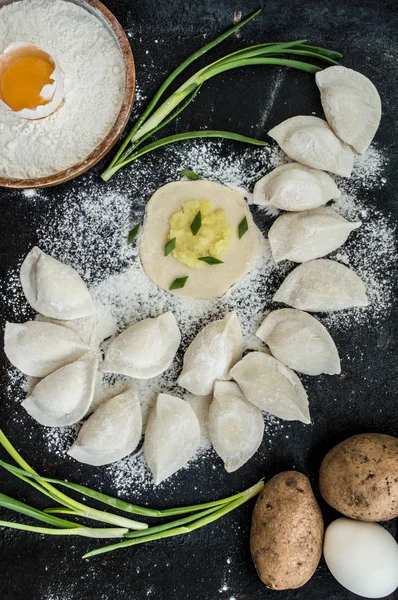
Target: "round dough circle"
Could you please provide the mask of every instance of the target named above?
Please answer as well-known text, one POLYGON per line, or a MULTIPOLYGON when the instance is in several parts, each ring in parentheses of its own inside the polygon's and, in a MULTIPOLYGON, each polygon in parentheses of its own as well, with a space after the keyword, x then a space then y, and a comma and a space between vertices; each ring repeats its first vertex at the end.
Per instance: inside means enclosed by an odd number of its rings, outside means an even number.
POLYGON ((156 191, 148 202, 145 221, 139 243, 139 254, 144 269, 149 278, 162 288, 178 296, 204 299, 221 297, 236 282, 249 272, 253 265, 259 250, 259 233, 244 199, 239 192, 218 183, 202 180, 197 181, 175 182, 167 184, 156 191), (181 263, 171 253, 166 257, 163 252, 169 236, 169 219, 171 215, 181 210, 181 204, 194 200, 211 202, 215 210, 219 208, 225 211, 227 221, 233 228, 231 245, 222 255, 223 264, 207 265, 200 269, 193 269, 181 263), (176 278, 189 276, 184 288, 176 290, 168 290, 171 284, 176 278), (240 240, 238 236, 238 225, 245 217, 247 218, 248 230, 240 240))

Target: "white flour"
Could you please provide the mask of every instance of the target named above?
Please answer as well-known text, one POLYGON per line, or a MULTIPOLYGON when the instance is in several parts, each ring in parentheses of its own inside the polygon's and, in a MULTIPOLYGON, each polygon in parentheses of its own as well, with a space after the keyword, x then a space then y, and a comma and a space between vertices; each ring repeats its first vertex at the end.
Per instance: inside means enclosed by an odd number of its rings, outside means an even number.
POLYGON ((125 71, 122 55, 116 42, 110 33, 95 16, 75 4, 61 0, 25 0, 0 8, 0 53, 12 42, 26 42, 34 44, 50 54, 63 73, 65 96, 64 104, 52 115, 40 120, 26 121, 0 105, 0 176, 15 178, 32 178, 50 175, 68 168, 87 157, 110 130, 119 112, 124 91, 125 71))
MULTIPOLYGON (((73 183, 66 194, 47 207, 46 190, 40 190, 34 195, 21 193, 21 202, 39 202, 44 213, 36 242, 45 251, 75 267, 88 282, 95 302, 111 310, 120 331, 127 325, 149 316, 153 317, 167 310, 173 310, 182 333, 182 348, 169 370, 152 380, 135 382, 141 401, 145 419, 156 396, 160 391, 186 398, 202 416, 202 441, 198 453, 186 468, 207 463, 212 453, 203 422, 208 401, 195 399, 175 383, 181 368, 183 351, 205 324, 235 309, 240 320, 247 348, 261 348, 262 344, 253 334, 267 310, 272 307, 272 295, 286 273, 292 269, 292 263, 273 264, 266 242, 252 272, 220 300, 194 300, 180 299, 160 289, 145 276, 137 259, 137 248, 126 244, 127 232, 137 223, 143 223, 145 202, 158 186, 153 179, 160 171, 162 183, 181 178, 180 169, 190 168, 205 177, 251 189, 258 178, 282 162, 283 156, 275 146, 260 149, 244 148, 225 155, 226 143, 221 141, 199 141, 169 147, 154 157, 148 156, 105 185, 93 176, 73 183)), ((348 262, 365 281, 371 304, 368 308, 343 311, 319 318, 327 325, 331 335, 344 328, 360 339, 361 327, 388 319, 393 296, 392 282, 388 273, 397 260, 394 224, 387 214, 380 212, 366 196, 383 184, 386 159, 382 151, 374 145, 365 156, 359 158, 351 179, 336 179, 344 194, 333 206, 351 221, 359 219, 364 223, 335 254, 334 258, 348 262)), ((98 470, 98 486, 122 495, 140 497, 153 485, 151 475, 144 462, 142 452, 139 448, 136 453, 111 465, 98 470)), ((66 451, 76 435, 76 428, 42 429, 44 443, 50 452, 67 460, 66 451)), ((22 321, 28 314, 16 271, 9 273, 7 313, 9 320, 22 321)), ((259 452, 268 452, 275 436, 285 434, 289 437, 290 424, 271 416, 265 416, 265 442, 259 452)), ((23 376, 10 369, 9 395, 19 401, 24 397, 23 376)), ((125 380, 116 376, 106 376, 103 398, 115 393, 125 380)), ((261 207, 252 207, 254 218, 265 234, 273 221, 272 217, 264 217, 261 207)), ((29 417, 16 405, 15 418, 28 427, 29 417)), ((162 483, 160 487, 166 489, 175 484, 178 475, 162 483)))

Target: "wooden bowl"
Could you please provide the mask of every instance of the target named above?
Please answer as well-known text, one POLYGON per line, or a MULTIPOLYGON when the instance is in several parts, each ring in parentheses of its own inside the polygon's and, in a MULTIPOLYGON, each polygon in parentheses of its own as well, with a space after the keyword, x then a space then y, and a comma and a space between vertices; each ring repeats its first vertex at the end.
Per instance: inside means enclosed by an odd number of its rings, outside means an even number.
MULTIPOLYGON (((100 143, 84 160, 65 170, 45 177, 30 179, 0 178, 0 186, 11 188, 41 188, 54 186, 75 178, 90 169, 102 159, 117 142, 127 123, 131 113, 135 88, 135 65, 129 41, 120 24, 111 12, 98 0, 63 0, 72 2, 84 8, 97 17, 112 34, 120 49, 124 59, 126 77, 124 94, 120 112, 113 126, 106 136, 100 143)), ((5 5, 13 2, 13 0, 0 0, 0 8, 5 5)))

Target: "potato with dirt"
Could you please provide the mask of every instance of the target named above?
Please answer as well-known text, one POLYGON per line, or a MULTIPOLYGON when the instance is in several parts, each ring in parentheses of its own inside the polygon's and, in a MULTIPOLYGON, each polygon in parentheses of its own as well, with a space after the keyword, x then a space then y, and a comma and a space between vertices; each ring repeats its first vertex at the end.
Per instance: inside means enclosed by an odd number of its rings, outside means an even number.
POLYGON ((327 503, 344 515, 352 519, 373 522, 388 520, 398 517, 398 438, 387 435, 374 433, 356 435, 345 440, 330 450, 321 463, 319 482, 320 491, 327 503))
POLYGON ((313 493, 308 477, 296 471, 289 471, 278 474, 266 483, 256 503, 253 513, 250 541, 251 554, 259 576, 263 583, 272 589, 279 590, 295 589, 305 584, 315 572, 321 557, 324 532, 324 525, 322 515, 313 493))

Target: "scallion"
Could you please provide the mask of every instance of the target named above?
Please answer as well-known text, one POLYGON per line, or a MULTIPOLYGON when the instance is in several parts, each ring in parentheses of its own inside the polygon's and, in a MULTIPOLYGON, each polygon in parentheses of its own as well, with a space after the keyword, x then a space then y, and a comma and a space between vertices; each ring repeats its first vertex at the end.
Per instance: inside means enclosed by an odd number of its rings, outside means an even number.
MULTIPOLYGON (((172 83, 190 64, 237 31, 252 19, 259 14, 260 9, 195 52, 170 74, 155 94, 150 103, 136 122, 109 166, 101 176, 106 182, 121 168, 140 157, 165 145, 186 139, 192 139, 205 136, 203 131, 201 136, 188 132, 183 138, 178 134, 164 138, 137 151, 138 146, 146 139, 168 124, 190 104, 204 83, 214 76, 232 69, 254 65, 276 65, 290 67, 313 74, 320 70, 319 66, 286 57, 305 56, 331 64, 338 64, 335 60, 341 58, 341 54, 331 50, 308 45, 305 40, 298 40, 291 42, 267 43, 250 46, 229 54, 202 68, 189 78, 156 109, 160 99, 172 83)), ((246 143, 255 143, 250 138, 246 138, 246 143)), ((238 139, 233 137, 231 133, 229 139, 238 139)))
POLYGON ((202 222, 201 221, 201 213, 202 212, 198 211, 193 220, 190 226, 191 231, 193 236, 196 236, 199 231, 201 227, 202 222))
POLYGON ((176 238, 174 237, 166 243, 164 252, 165 256, 167 256, 175 249, 176 243, 176 238))
POLYGON ((206 257, 201 257, 197 259, 201 261, 202 261, 210 265, 223 264, 224 264, 223 261, 211 256, 204 256, 206 257))
POLYGON ((184 288, 189 276, 183 276, 185 277, 176 278, 172 283, 169 288, 169 290, 175 290, 184 288))
POLYGON ((135 239, 137 236, 140 228, 140 224, 137 224, 129 233, 127 239, 127 243, 128 245, 132 244, 135 239))
POLYGON ((226 498, 196 505, 160 510, 137 506, 80 485, 38 475, 18 453, 0 429, 0 444, 20 466, 19 468, 0 460, 1 466, 46 495, 59 501, 62 506, 49 508, 41 511, 4 494, 0 494, 0 506, 54 526, 54 528, 41 527, 1 520, 0 527, 7 527, 42 534, 66 536, 73 535, 95 538, 129 538, 118 544, 96 549, 84 555, 86 558, 121 548, 191 532, 212 522, 230 512, 259 493, 264 485, 263 479, 247 490, 226 498), (98 519, 99 515, 105 515, 101 522, 110 523, 109 518, 117 516, 95 510, 95 517, 87 513, 94 511, 58 491, 51 483, 64 486, 120 510, 157 517, 166 517, 188 513, 194 514, 140 531, 129 531, 136 527, 91 528, 52 515, 57 513, 98 519), (85 511, 80 510, 84 507, 85 511))
POLYGON ((246 215, 239 224, 238 229, 238 236, 240 240, 243 236, 248 230, 248 223, 246 215))
POLYGON ((181 173, 183 175, 190 180, 197 180, 201 179, 201 176, 194 172, 193 170, 189 169, 184 169, 186 170, 182 170, 181 173))

